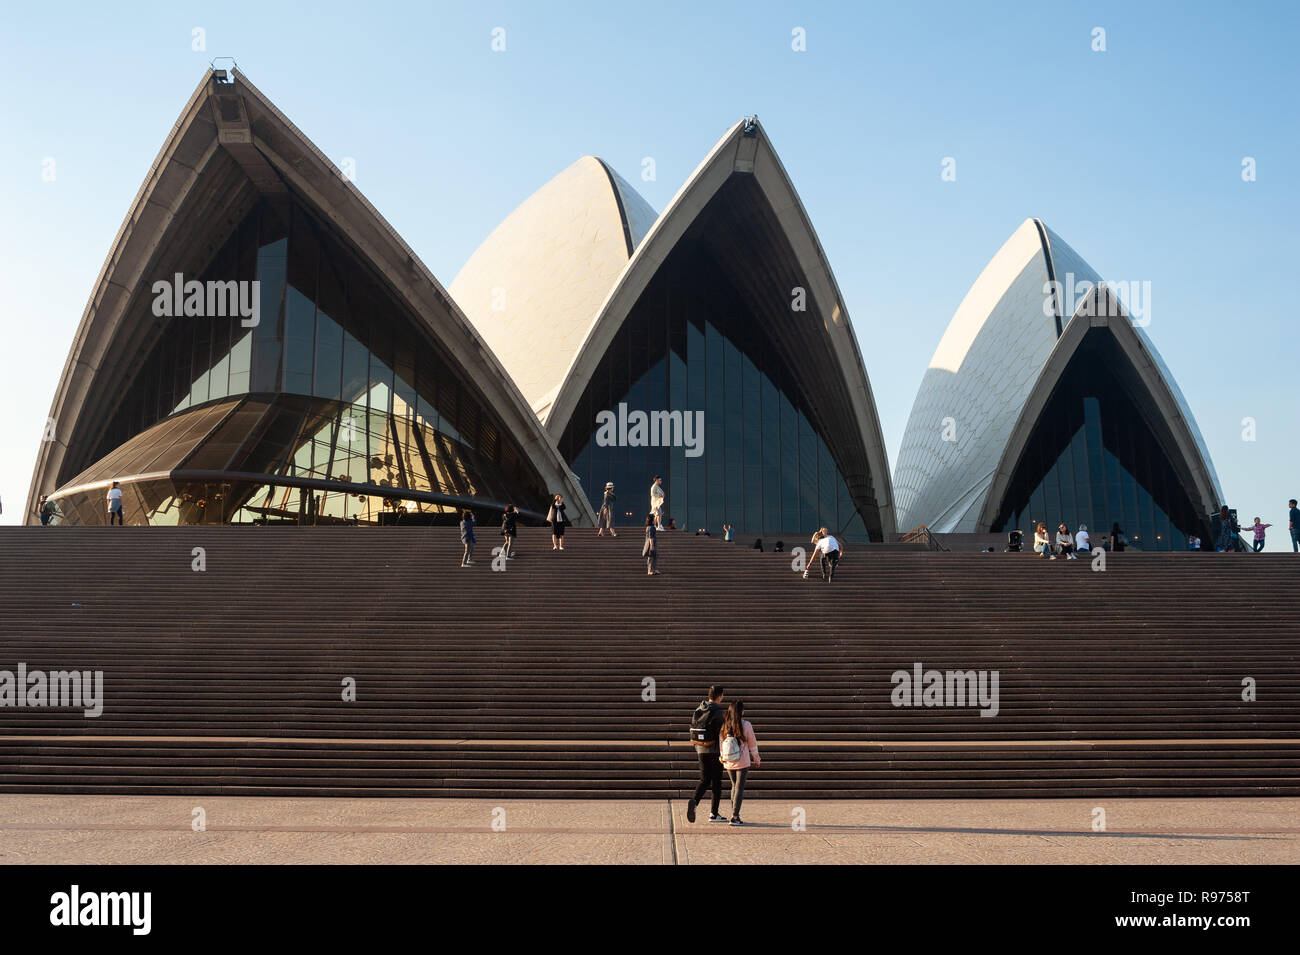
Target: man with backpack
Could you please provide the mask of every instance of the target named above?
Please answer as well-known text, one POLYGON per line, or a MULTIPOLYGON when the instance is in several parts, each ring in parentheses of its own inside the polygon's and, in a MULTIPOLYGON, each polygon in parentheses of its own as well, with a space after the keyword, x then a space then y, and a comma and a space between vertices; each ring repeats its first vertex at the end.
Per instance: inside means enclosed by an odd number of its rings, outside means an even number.
POLYGON ((694 795, 687 805, 687 820, 694 823, 697 805, 708 790, 712 791, 710 822, 727 822, 719 812, 722 786, 722 767, 719 754, 719 737, 725 713, 722 703, 725 689, 719 685, 710 685, 708 693, 708 698, 700 703, 693 714, 691 724, 691 740, 695 747, 700 769, 700 780, 694 795))

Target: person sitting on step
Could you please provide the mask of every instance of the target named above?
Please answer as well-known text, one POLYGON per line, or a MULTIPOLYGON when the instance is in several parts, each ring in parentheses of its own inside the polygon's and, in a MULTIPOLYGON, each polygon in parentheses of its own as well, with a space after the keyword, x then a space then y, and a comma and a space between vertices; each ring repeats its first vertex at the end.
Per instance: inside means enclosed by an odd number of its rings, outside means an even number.
POLYGON ((1061 523, 1058 528, 1056 539, 1057 549, 1069 560, 1075 560, 1077 558, 1074 552, 1074 538, 1069 531, 1066 523, 1061 523))
POLYGON ((1048 558, 1054 561, 1056 558, 1052 551, 1052 543, 1044 522, 1039 522, 1036 527, 1034 549, 1038 553, 1040 558, 1048 558))

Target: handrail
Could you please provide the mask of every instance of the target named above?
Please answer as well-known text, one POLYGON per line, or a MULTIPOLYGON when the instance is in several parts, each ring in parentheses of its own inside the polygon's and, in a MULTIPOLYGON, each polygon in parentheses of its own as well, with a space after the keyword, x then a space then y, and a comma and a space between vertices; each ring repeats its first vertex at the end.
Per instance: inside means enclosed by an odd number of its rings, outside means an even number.
POLYGON ((947 551, 925 524, 920 524, 907 532, 897 535, 897 542, 906 544, 917 543, 924 543, 931 552, 947 551))

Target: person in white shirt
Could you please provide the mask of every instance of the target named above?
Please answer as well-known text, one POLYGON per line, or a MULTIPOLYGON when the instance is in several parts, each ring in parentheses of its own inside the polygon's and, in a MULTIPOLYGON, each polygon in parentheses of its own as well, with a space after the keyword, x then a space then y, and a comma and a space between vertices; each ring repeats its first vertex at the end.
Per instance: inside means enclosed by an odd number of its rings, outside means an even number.
POLYGON ((1090 537, 1087 530, 1086 524, 1081 524, 1078 531, 1075 536, 1075 548, 1077 553, 1086 553, 1090 552, 1090 537))
POLYGON ((830 535, 827 528, 822 527, 814 537, 815 545, 803 575, 804 579, 808 578, 813 561, 820 557, 821 578, 828 583, 833 581, 834 573, 843 552, 842 548, 837 539, 830 535))
POLYGON ((123 508, 122 491, 120 487, 120 482, 114 480, 107 494, 107 501, 109 514, 110 526, 115 523, 119 525, 123 525, 123 508))
POLYGON ((662 485, 662 476, 655 476, 650 492, 650 512, 654 516, 656 529, 663 530, 662 511, 666 495, 662 485))
POLYGON ((1046 528, 1045 523, 1039 522, 1036 527, 1034 548, 1038 553, 1040 558, 1047 558, 1051 560, 1055 560, 1050 536, 1046 528))

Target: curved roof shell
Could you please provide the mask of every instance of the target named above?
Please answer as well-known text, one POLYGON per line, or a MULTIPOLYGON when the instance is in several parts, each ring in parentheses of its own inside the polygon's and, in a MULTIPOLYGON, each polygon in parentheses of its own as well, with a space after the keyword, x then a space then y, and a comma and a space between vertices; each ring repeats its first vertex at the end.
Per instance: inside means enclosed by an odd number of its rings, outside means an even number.
POLYGON ((1067 322, 1024 403, 999 458, 975 524, 976 531, 987 532, 991 528, 1034 429, 1058 384, 1062 381, 1076 352, 1089 336, 1108 335, 1118 347, 1120 359, 1139 382, 1149 410, 1143 415, 1152 423, 1157 440, 1200 513, 1207 516, 1221 505, 1222 491, 1199 429, 1182 395, 1143 329, 1132 321, 1117 296, 1103 284, 1090 289, 1067 322))
POLYGON ((585 155, 558 174, 517 207, 481 244, 449 286, 449 291, 505 366, 535 412, 545 421, 570 359, 580 345, 592 317, 657 215, 639 194, 600 159, 585 155))
MULTIPOLYGON (((924 524, 938 533, 987 532, 1019 454, 1058 377, 1090 325, 1079 313, 1098 307, 1097 289, 1104 281, 1068 244, 1036 218, 1025 220, 983 270, 959 306, 929 364, 910 414, 894 476, 902 527, 924 524), (1076 308, 1058 292, 1090 288, 1076 308)), ((1145 332, 1126 317, 1122 323, 1111 317, 1107 323, 1151 392, 1195 475, 1192 481, 1207 506, 1221 495, 1206 446, 1183 395, 1145 332)), ((1103 294, 1113 311, 1119 307, 1107 289, 1103 294)))
POLYGON ((799 390, 808 398, 820 428, 874 540, 896 531, 888 465, 877 412, 856 336, 830 265, 795 189, 761 125, 754 119, 737 122, 714 146, 639 243, 598 308, 588 320, 553 399, 546 404, 545 419, 549 432, 559 440, 568 426, 589 379, 656 272, 684 241, 702 243, 749 300, 751 313, 789 361, 799 390), (805 310, 792 310, 792 292, 803 289, 805 310))
POLYGON ((496 356, 429 270, 352 183, 242 73, 227 84, 209 70, 191 96, 148 173, 113 244, 77 330, 51 409, 55 438, 41 445, 29 495, 28 514, 40 494, 50 492, 87 466, 86 449, 95 447, 120 397, 153 344, 157 323, 141 321, 152 278, 169 275, 212 255, 257 200, 293 192, 345 238, 422 322, 422 330, 464 372, 515 439, 547 485, 576 501, 576 519, 594 523, 594 516, 554 445, 496 356))

